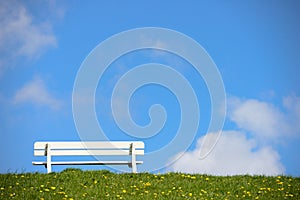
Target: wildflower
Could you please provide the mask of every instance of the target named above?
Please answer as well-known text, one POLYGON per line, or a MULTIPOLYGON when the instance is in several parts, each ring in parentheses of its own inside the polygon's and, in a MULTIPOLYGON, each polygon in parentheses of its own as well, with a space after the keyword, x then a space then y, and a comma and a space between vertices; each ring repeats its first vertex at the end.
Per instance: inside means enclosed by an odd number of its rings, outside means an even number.
POLYGON ((51 189, 54 190, 57 188, 53 186, 52 185, 51 189))
POLYGON ((121 191, 124 193, 128 192, 124 189, 121 191))
POLYGON ((151 183, 149 182, 143 184, 146 186, 151 186, 151 183))
POLYGON ((190 198, 193 194, 191 193, 189 193, 190 198))

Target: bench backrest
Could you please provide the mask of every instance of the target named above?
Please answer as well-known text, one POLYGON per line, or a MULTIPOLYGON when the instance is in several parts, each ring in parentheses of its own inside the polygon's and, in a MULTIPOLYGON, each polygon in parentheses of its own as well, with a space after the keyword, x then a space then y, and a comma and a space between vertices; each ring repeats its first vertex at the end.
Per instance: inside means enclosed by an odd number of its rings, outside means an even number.
POLYGON ((132 155, 132 145, 134 148, 134 155, 144 155, 144 143, 140 141, 89 141, 87 142, 34 142, 34 156, 47 156, 47 148, 51 149, 51 156, 97 156, 102 155, 106 156, 119 155, 132 155))

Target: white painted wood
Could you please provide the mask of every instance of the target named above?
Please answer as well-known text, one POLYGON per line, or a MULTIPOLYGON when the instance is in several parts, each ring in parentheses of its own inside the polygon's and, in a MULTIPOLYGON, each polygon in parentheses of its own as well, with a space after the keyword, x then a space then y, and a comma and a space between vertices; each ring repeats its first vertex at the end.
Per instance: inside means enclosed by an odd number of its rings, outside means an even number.
MULTIPOLYGON (((55 150, 51 149, 51 155, 54 156, 95 156, 99 155, 104 156, 117 156, 121 155, 122 156, 131 155, 129 150, 118 150, 120 149, 112 150, 85 150, 87 149, 79 150, 80 149, 74 150, 55 150)), ((44 151, 42 150, 35 150, 34 152, 34 156, 44 156, 44 151)), ((136 150, 136 155, 144 155, 144 150, 136 150)))
MULTIPOLYGON (((131 161, 53 161, 52 160, 51 165, 131 165, 131 161)), ((45 165, 48 163, 45 161, 42 161, 38 162, 32 162, 33 165, 45 165)), ((136 161, 136 164, 143 164, 143 161, 136 161)))
POLYGON ((136 155, 135 144, 133 143, 132 142, 130 151, 131 155, 131 163, 132 171, 133 173, 137 173, 136 159, 136 155))
POLYGON ((132 168, 132 172, 135 173, 137 172, 137 164, 142 164, 142 161, 136 161, 136 155, 144 155, 144 143, 140 141, 99 141, 77 142, 70 142, 67 141, 63 142, 34 142, 34 156, 46 156, 46 162, 42 161, 43 162, 32 162, 33 165, 43 165, 47 168, 47 172, 50 173, 52 170, 52 165, 127 165, 132 168), (53 156, 131 156, 131 161, 52 161, 51 158, 53 156))
POLYGON ((117 149, 115 148, 122 149, 129 149, 132 142, 133 144, 134 142, 136 150, 137 149, 144 149, 144 143, 139 141, 97 141, 77 142, 71 142, 67 141, 55 142, 56 141, 50 142, 51 141, 47 142, 35 142, 34 145, 34 149, 45 149, 46 144, 49 143, 51 144, 51 149, 117 149))
POLYGON ((50 173, 51 173, 52 169, 51 168, 51 144, 48 143, 46 146, 46 151, 47 155, 46 153, 47 159, 47 166, 46 164, 47 168, 47 172, 50 173))

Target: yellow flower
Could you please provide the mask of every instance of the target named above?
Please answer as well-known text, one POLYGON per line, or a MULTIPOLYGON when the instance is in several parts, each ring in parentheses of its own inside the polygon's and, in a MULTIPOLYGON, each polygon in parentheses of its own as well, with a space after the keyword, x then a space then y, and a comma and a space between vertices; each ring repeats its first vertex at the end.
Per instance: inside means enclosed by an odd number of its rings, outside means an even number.
POLYGON ((151 186, 151 183, 149 182, 143 184, 146 186, 151 186))
POLYGON ((190 193, 189 192, 189 196, 192 196, 194 194, 190 193))
POLYGON ((124 189, 121 191, 124 193, 128 192, 124 189))
POLYGON ((51 189, 54 190, 57 188, 53 186, 52 185, 51 189))

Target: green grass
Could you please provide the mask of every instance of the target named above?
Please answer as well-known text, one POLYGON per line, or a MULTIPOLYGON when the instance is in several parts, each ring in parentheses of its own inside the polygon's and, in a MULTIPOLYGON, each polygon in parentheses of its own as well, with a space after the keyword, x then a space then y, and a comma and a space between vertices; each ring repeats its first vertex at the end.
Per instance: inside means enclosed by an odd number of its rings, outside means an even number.
POLYGON ((60 173, 41 174, 37 173, 11 174, 0 174, 0 199, 31 199, 35 200, 62 199, 74 200, 81 199, 269 199, 300 199, 300 178, 284 176, 267 177, 263 176, 230 176, 226 177, 202 175, 200 174, 195 175, 176 173, 160 174, 162 175, 145 173, 133 174, 118 174, 107 171, 83 171, 76 169, 67 169, 60 173))

